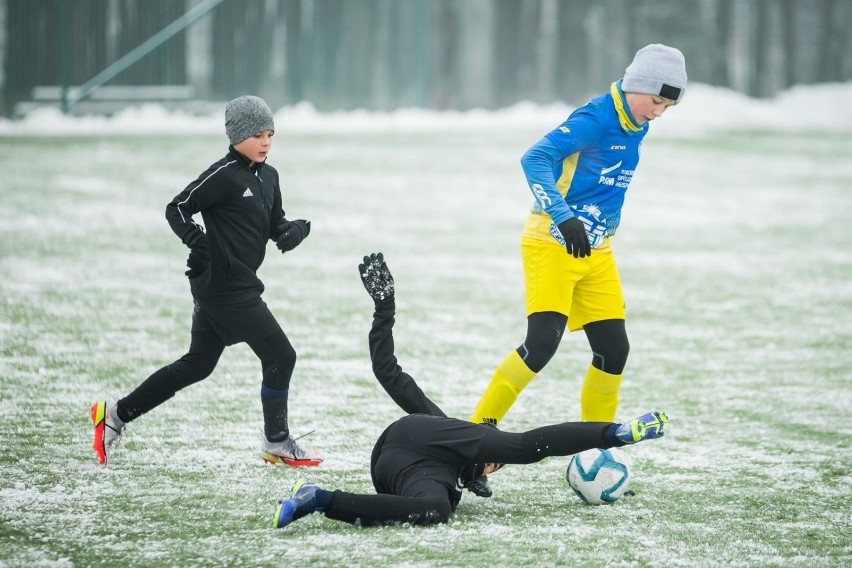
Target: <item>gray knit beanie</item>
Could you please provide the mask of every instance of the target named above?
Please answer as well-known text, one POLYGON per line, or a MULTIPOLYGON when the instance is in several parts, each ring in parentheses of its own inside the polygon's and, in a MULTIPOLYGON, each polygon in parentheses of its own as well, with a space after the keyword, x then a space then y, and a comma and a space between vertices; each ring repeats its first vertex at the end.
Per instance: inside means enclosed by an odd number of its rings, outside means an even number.
POLYGON ((231 144, 235 145, 263 130, 275 130, 274 123, 271 109, 264 100, 256 96, 246 95, 232 100, 227 104, 225 112, 225 122, 226 134, 231 144))
POLYGON ((660 96, 678 102, 682 99, 687 85, 687 79, 684 56, 678 49, 660 44, 651 44, 644 47, 637 52, 632 63, 627 67, 621 85, 623 91, 660 96))

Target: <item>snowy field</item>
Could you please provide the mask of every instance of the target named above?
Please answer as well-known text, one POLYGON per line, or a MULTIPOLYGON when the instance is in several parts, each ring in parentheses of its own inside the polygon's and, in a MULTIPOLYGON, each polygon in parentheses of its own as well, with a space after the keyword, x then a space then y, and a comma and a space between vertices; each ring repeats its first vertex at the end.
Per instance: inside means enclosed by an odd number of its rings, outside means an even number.
MULTIPOLYGON (((400 362, 447 413, 466 418, 498 362, 523 339, 525 321, 518 237, 531 201, 518 162, 523 151, 568 114, 570 108, 521 105, 500 112, 436 113, 422 112, 317 114, 305 107, 279 110, 271 163, 281 171, 287 216, 312 219, 310 239, 284 257, 271 245, 260 274, 267 286, 265 298, 300 354, 291 387, 292 429, 328 458, 322 467, 304 470, 265 466, 256 454, 261 424, 259 363, 244 344, 227 349, 214 375, 130 425, 108 469, 100 470, 93 455, 88 410, 93 399, 122 397, 154 370, 182 355, 188 345, 191 302, 183 272, 186 252, 163 218, 164 205, 227 148, 220 117, 169 115, 156 107, 131 110, 112 118, 66 118, 44 111, 19 122, 0 121, 0 566, 509 566, 852 566, 852 145, 849 84, 793 90, 772 101, 756 101, 700 85, 651 129, 614 244, 627 299, 631 349, 618 417, 626 419, 657 406, 669 412, 674 431, 664 440, 627 448, 636 495, 606 507, 583 506, 563 480, 568 458, 506 468, 492 478, 496 496, 488 501, 466 494, 451 525, 429 528, 360 529, 314 515, 279 531, 270 527, 276 502, 301 475, 325 487, 371 492, 368 460, 376 436, 401 414, 372 377, 366 345, 372 309, 355 269, 363 254, 383 250, 398 282, 397 348, 400 362)), ((516 431, 579 417, 579 387, 590 357, 583 334, 570 334, 544 372, 528 387, 501 426, 516 431)))

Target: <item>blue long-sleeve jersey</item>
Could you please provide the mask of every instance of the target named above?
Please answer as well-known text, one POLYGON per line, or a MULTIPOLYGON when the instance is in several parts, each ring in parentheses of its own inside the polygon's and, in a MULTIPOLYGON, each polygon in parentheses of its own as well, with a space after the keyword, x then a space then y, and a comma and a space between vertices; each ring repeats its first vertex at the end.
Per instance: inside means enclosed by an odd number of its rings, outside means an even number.
POLYGON ((606 237, 614 235, 618 227, 625 195, 639 160, 640 145, 648 130, 648 123, 638 126, 629 109, 619 81, 612 84, 608 93, 595 98, 573 112, 564 123, 546 135, 523 155, 521 163, 531 191, 536 201, 524 232, 525 236, 546 240, 554 239, 564 246, 564 241, 556 226, 574 216, 584 222, 592 248, 598 248, 607 243, 606 237))

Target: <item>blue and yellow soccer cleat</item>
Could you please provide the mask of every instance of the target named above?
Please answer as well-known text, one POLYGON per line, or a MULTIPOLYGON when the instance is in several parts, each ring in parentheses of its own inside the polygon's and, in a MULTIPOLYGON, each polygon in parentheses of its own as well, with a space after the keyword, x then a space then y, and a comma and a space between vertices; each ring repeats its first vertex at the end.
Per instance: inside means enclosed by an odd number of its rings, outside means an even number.
POLYGON ((616 437, 622 442, 626 444, 633 444, 640 441, 662 437, 669 429, 669 419, 666 413, 661 411, 652 411, 638 418, 622 424, 616 429, 616 437))
POLYGON ((321 488, 315 485, 308 484, 300 480, 294 485, 289 498, 285 499, 279 499, 273 522, 273 528, 282 528, 296 520, 315 512, 322 512, 316 501, 316 492, 321 488))

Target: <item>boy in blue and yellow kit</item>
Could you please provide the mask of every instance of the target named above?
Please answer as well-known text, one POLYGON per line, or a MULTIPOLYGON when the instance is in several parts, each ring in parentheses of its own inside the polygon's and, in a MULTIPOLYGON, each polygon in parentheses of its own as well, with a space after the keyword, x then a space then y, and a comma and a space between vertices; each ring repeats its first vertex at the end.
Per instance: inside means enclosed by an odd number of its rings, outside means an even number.
MULTIPOLYGON (((684 58, 678 49, 654 43, 639 50, 622 79, 613 83, 607 92, 574 111, 565 122, 543 138, 525 153, 521 161, 529 186, 536 201, 523 231, 521 245, 525 279, 528 323, 525 341, 499 364, 470 420, 495 424, 503 418, 520 393, 556 352, 567 323, 571 331, 584 329, 593 354, 581 392, 581 420, 613 422, 619 401, 618 395, 629 347, 625 326, 624 298, 610 239, 618 228, 625 194, 638 163, 640 146, 651 122, 682 99, 687 83, 684 58)), ((481 496, 490 496, 490 489, 483 478, 470 489, 481 496)))

